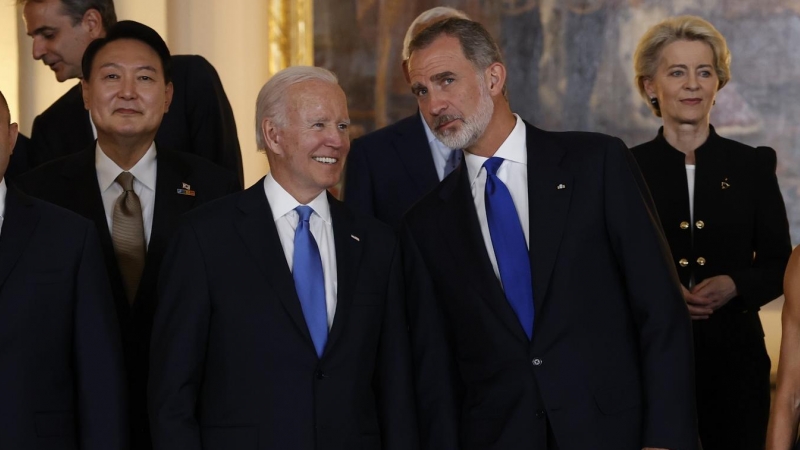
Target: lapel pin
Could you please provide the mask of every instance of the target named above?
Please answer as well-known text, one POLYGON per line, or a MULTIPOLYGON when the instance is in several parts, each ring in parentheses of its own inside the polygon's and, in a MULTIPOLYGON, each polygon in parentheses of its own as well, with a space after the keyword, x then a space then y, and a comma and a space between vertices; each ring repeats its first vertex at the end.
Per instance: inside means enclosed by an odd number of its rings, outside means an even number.
POLYGON ((563 184, 558 184, 557 187, 558 190, 562 190, 566 188, 566 185, 562 183, 563 184))
POLYGON ((728 178, 725 178, 721 183, 721 189, 724 190, 728 189, 730 186, 731 185, 727 182, 728 178))
POLYGON ((360 238, 354 235, 349 236, 354 240, 358 242, 360 242, 360 238))
POLYGON ((195 191, 191 190, 191 188, 190 184, 183 182, 182 183, 182 187, 181 189, 177 189, 177 194, 182 195, 191 196, 195 196, 195 191))

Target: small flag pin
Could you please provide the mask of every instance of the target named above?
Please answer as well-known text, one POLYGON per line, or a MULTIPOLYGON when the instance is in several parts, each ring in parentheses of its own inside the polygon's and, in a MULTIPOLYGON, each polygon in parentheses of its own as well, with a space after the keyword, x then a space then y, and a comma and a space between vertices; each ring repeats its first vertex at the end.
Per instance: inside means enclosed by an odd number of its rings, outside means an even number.
POLYGON ((562 183, 563 184, 558 184, 557 187, 558 190, 562 190, 566 188, 566 185, 562 183))

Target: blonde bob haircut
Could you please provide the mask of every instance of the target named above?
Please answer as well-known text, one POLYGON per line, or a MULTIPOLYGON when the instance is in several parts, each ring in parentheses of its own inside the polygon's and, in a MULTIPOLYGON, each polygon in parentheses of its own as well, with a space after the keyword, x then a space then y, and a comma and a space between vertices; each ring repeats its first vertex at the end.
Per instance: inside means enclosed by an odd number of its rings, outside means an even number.
POLYGON ((656 116, 661 117, 659 106, 652 105, 644 87, 644 81, 655 76, 660 60, 662 50, 671 43, 682 40, 706 42, 711 48, 714 56, 714 68, 719 81, 718 89, 724 87, 730 79, 730 71, 731 55, 725 39, 713 25, 700 17, 687 15, 668 18, 652 27, 640 39, 633 58, 636 84, 640 94, 645 100, 656 116))

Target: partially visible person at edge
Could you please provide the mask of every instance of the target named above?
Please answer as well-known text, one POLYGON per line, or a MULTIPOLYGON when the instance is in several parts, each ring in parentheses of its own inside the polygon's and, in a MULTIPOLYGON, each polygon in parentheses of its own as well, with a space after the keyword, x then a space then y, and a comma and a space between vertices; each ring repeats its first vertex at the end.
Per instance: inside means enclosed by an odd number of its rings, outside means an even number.
POLYGON ((789 228, 784 204, 776 177, 776 152, 769 147, 754 148, 718 135, 708 119, 718 91, 729 81, 731 56, 724 37, 707 21, 695 16, 681 16, 668 19, 650 28, 640 40, 634 56, 635 77, 640 94, 663 123, 655 139, 632 149, 650 190, 681 281, 684 297, 693 321, 699 432, 704 450, 758 449, 764 446, 770 405, 770 366, 758 312, 761 306, 781 295, 783 274, 791 251, 789 228))

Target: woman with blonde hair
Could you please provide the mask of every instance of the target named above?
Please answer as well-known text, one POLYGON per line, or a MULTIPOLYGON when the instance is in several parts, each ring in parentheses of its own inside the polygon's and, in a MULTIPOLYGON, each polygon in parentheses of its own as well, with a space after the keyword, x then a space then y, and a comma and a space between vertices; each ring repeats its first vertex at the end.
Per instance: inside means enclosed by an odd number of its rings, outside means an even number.
POLYGON ((695 344, 695 372, 699 432, 704 450, 761 449, 765 442, 770 403, 770 364, 763 338, 763 331, 758 314, 760 307, 782 294, 782 278, 791 250, 787 217, 776 175, 776 152, 766 147, 754 148, 719 136, 710 122, 710 113, 717 93, 730 79, 730 54, 724 37, 707 21, 695 16, 681 16, 668 19, 650 28, 641 39, 634 56, 635 77, 640 94, 663 124, 655 139, 632 149, 652 194, 673 258, 693 324, 695 344))

